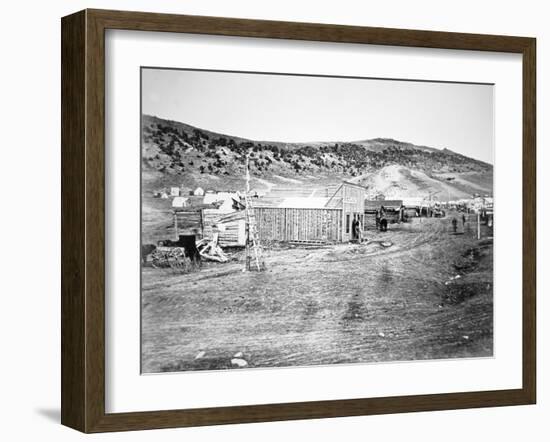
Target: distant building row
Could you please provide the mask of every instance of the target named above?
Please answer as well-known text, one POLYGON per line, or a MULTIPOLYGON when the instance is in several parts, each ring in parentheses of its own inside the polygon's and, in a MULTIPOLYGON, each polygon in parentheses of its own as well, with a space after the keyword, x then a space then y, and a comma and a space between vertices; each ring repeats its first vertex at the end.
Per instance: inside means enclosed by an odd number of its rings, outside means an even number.
MULTIPOLYGON (((446 216, 443 208, 449 205, 434 201, 428 201, 424 198, 410 198, 397 200, 369 199, 366 187, 350 182, 342 182, 329 197, 296 197, 265 201, 261 198, 253 200, 254 212, 260 240, 270 242, 347 242, 356 239, 355 227, 359 223, 364 233, 372 229, 385 230, 389 224, 398 223, 408 218, 424 216, 446 216)), ((198 188, 190 196, 175 196, 172 202, 174 210, 174 227, 177 234, 191 234, 208 238, 217 230, 222 246, 245 245, 245 224, 243 195, 238 192, 206 192, 201 195, 202 189, 198 188)), ((483 207, 487 207, 490 201, 485 197, 483 207)))

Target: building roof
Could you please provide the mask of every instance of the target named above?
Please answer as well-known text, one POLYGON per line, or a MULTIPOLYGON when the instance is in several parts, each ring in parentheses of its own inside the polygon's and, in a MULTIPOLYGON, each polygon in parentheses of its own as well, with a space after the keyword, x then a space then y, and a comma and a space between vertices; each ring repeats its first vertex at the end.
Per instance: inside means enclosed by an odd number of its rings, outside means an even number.
POLYGON ((322 197, 291 197, 289 198, 285 198, 277 207, 284 208, 324 208, 330 198, 322 197))
POLYGON ((382 206, 389 208, 394 207, 400 208, 403 204, 403 200, 366 200, 364 201, 365 209, 375 209, 379 208, 382 206))
POLYGON ((344 181, 343 180, 342 185, 350 186, 363 189, 367 189, 367 187, 359 184, 353 183, 348 181, 344 181))
POLYGON ((218 192, 216 193, 207 193, 204 195, 203 202, 205 204, 210 204, 219 203, 219 210, 228 212, 233 211, 234 198, 238 200, 237 193, 225 192, 218 192))
POLYGON ((422 197, 410 197, 406 198, 403 198, 402 203, 404 206, 409 207, 419 207, 423 205, 426 205, 426 203, 422 197))

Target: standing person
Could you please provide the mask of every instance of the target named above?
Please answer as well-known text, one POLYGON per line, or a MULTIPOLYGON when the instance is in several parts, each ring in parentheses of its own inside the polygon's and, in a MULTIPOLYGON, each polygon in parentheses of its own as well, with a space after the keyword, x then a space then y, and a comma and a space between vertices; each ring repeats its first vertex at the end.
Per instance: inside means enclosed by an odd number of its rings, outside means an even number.
POLYGON ((457 219, 454 217, 453 216, 451 223, 452 221, 453 233, 455 233, 456 235, 457 231, 457 219))
POLYGON ((357 219, 355 227, 356 227, 356 237, 359 244, 363 243, 362 242, 362 225, 360 219, 360 218, 358 215, 357 219))

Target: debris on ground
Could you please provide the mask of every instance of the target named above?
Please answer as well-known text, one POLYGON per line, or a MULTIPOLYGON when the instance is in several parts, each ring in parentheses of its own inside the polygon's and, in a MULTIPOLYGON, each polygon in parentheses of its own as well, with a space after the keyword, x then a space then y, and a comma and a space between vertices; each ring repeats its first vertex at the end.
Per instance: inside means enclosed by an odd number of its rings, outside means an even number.
POLYGON ((205 356, 205 352, 204 351, 200 351, 195 357, 195 359, 200 359, 204 357, 205 356))
POLYGON ((453 281, 458 279, 461 278, 461 275, 457 275, 453 277, 450 277, 448 281, 445 282, 445 285, 448 285, 453 282, 453 281))
POLYGON ((225 253, 218 244, 218 234, 214 233, 212 240, 202 239, 197 242, 196 245, 198 249, 201 256, 205 259, 213 261, 225 263, 225 262, 229 261, 229 257, 225 253))
POLYGON ((246 367, 248 365, 247 361, 241 358, 234 358, 230 360, 232 365, 237 367, 242 368, 246 367))
POLYGON ((170 269, 181 271, 185 273, 194 270, 196 267, 196 263, 188 258, 185 252, 185 249, 181 247, 176 247, 158 246, 150 256, 151 258, 151 266, 154 268, 172 268, 170 269))

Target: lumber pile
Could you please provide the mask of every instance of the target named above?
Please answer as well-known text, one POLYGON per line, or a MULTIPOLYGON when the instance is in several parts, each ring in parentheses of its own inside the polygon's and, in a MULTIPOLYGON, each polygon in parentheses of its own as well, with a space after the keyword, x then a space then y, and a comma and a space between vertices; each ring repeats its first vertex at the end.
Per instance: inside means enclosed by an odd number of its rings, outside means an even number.
POLYGON ((209 260, 224 263, 228 261, 229 257, 226 255, 218 244, 218 232, 214 232, 213 235, 212 240, 204 239, 199 240, 196 244, 200 254, 202 258, 209 260))

